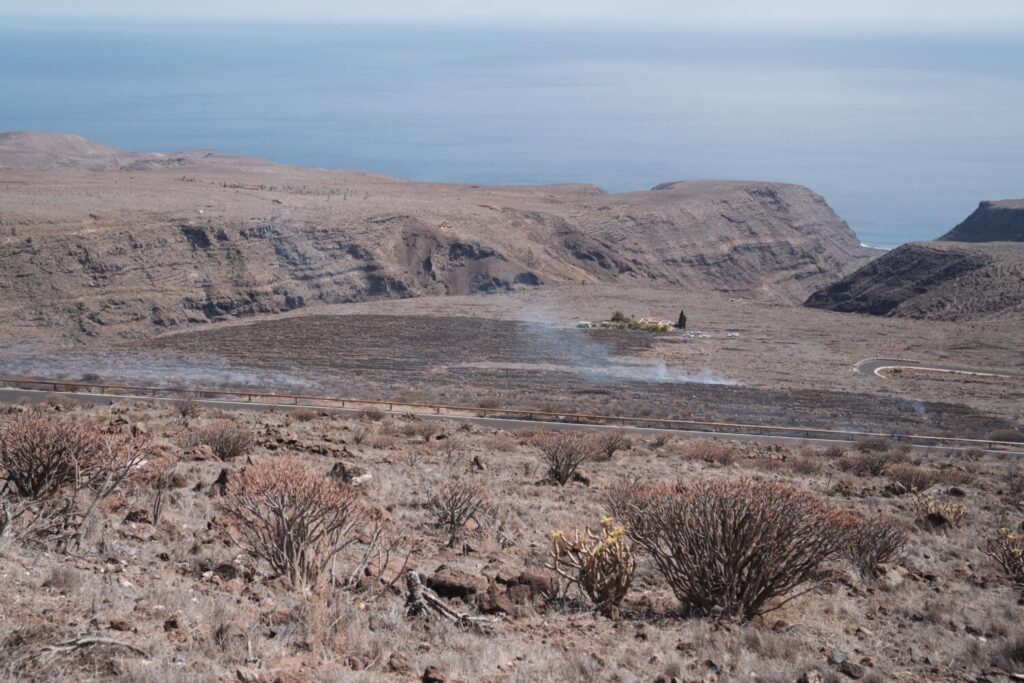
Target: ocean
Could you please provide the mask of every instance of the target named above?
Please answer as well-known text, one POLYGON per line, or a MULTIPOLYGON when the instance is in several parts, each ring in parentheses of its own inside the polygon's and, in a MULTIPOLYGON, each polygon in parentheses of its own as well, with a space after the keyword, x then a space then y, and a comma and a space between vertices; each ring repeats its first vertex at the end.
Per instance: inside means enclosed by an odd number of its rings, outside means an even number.
POLYGON ((753 179, 801 183, 822 194, 867 244, 885 247, 939 236, 969 214, 981 200, 1024 197, 1024 40, 876 35, 732 34, 605 27, 544 27, 167 23, 53 23, 0 16, 0 129, 75 133, 104 144, 143 152, 206 148, 304 166, 359 169, 408 179, 492 184, 593 183, 611 192, 645 189, 666 181, 703 178, 753 179))

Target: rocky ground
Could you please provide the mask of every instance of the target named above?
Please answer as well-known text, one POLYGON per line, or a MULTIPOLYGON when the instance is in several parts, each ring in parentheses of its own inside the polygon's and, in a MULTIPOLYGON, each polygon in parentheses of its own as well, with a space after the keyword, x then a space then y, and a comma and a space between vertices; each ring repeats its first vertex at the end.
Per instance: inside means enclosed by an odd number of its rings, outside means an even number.
MULTIPOLYGON (((0 560, 0 660, 6 680, 251 681, 415 680, 456 681, 678 681, 1005 680, 1024 671, 1023 608, 1019 594, 982 551, 986 540, 1024 522, 1024 485, 1016 462, 980 454, 953 459, 940 453, 882 454, 882 472, 874 475, 854 446, 848 452, 634 438, 609 460, 585 464, 586 475, 563 488, 545 482, 535 434, 493 431, 456 423, 440 424, 375 415, 200 413, 192 406, 158 407, 136 404, 84 409, 56 400, 47 414, 143 435, 161 462, 174 462, 159 520, 154 520, 156 494, 152 485, 132 485, 106 500, 79 549, 67 555, 26 542, 6 543, 0 560), (617 616, 602 616, 547 569, 550 530, 597 529, 609 488, 626 476, 653 483, 706 478, 784 482, 808 491, 844 510, 891 515, 910 530, 906 554, 867 579, 842 559, 822 565, 813 591, 747 623, 685 616, 647 557, 640 555, 636 578, 617 616), (310 593, 298 591, 236 545, 224 511, 223 485, 252 463, 282 462, 295 457, 313 472, 348 481, 382 524, 390 558, 375 561, 351 586, 310 593), (454 544, 434 523, 428 501, 453 480, 480 487, 488 511, 469 523, 454 544), (440 617, 405 617, 405 568, 417 570, 446 607, 477 620, 464 627, 440 617), (255 443, 243 456, 223 461, 196 435, 226 420, 252 431, 255 443), (927 523, 906 484, 911 475, 938 503, 964 506, 963 522, 938 530, 927 523)), ((338 561, 337 576, 348 577, 357 551, 338 561)))

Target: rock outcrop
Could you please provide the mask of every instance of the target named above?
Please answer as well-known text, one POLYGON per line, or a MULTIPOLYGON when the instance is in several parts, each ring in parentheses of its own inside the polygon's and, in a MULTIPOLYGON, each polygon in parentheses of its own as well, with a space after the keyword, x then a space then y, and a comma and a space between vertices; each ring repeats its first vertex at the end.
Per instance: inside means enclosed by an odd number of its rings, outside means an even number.
POLYGON ((806 302, 806 306, 836 311, 950 321, 1015 318, 1024 318, 1024 244, 1003 243, 981 244, 936 241, 906 244, 873 261, 850 275, 815 293, 806 302))
POLYGON ((873 255, 820 196, 800 186, 759 182, 698 181, 667 184, 646 192, 608 194, 593 186, 491 187, 406 182, 357 172, 303 169, 203 152, 164 155, 121 152, 69 136, 11 134, 0 136, 0 326, 8 339, 57 334, 75 336, 145 336, 215 321, 374 298, 485 292, 564 283, 614 282, 675 287, 694 292, 714 290, 763 301, 794 303, 866 262, 873 255))
POLYGON ((939 239, 943 241, 972 242, 970 243, 1005 241, 1024 242, 1024 198, 1015 200, 989 201, 981 202, 978 208, 970 216, 939 239))

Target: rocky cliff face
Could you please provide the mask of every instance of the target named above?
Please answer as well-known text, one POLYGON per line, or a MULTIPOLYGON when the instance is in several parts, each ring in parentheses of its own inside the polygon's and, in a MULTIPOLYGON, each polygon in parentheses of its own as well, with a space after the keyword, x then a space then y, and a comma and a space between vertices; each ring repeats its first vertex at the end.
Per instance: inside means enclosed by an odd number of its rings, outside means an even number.
POLYGON ((1024 199, 1016 200, 990 201, 981 202, 977 210, 961 223, 940 238, 943 241, 974 242, 984 242, 1005 241, 1024 242, 1024 199))
POLYGON ((952 321, 1024 317, 1024 245, 1002 244, 964 244, 952 242, 925 242, 904 245, 871 262, 845 278, 813 294, 806 302, 806 306, 836 311, 952 321))
POLYGON ((137 155, 91 145, 80 139, 32 135, 0 138, 0 320, 7 338, 46 334, 145 336, 213 321, 372 298, 483 292, 565 283, 612 282, 676 287, 694 292, 718 290, 753 299, 794 303, 863 263, 872 255, 818 195, 798 186, 755 182, 690 182, 665 185, 651 191, 612 195, 590 186, 488 187, 412 183, 359 173, 301 169, 204 153, 137 155))

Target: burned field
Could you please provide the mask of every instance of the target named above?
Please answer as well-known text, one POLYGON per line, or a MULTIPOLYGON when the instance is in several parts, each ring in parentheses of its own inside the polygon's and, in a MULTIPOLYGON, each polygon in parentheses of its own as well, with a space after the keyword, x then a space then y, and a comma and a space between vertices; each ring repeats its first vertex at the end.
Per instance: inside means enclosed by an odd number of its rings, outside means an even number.
POLYGON ((728 378, 707 374, 696 359, 693 367, 666 363, 657 357, 658 347, 686 345, 681 334, 662 335, 622 330, 584 330, 527 322, 478 318, 404 315, 345 315, 293 317, 157 338, 133 347, 133 352, 162 353, 226 364, 235 371, 289 376, 315 386, 318 392, 356 398, 415 401, 496 408, 527 408, 639 417, 739 421, 763 424, 871 431, 895 434, 947 434, 976 438, 1008 426, 1005 421, 959 404, 916 401, 892 396, 816 389, 775 389, 731 384, 728 378))

